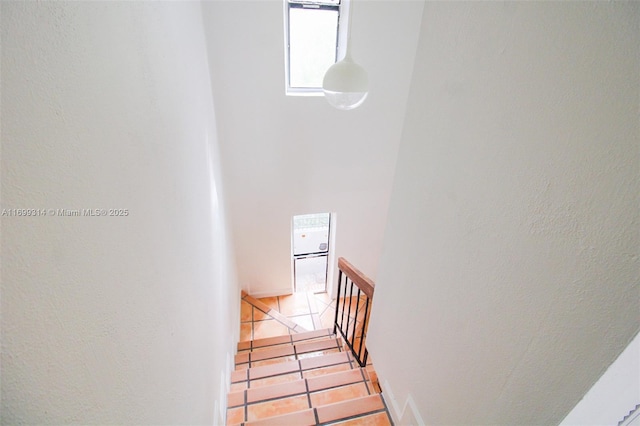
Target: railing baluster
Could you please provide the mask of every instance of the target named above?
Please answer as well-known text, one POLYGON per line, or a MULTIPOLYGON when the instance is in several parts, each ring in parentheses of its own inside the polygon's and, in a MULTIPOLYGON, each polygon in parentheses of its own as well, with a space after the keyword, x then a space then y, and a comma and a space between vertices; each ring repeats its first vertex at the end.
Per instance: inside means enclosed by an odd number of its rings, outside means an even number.
POLYGON ((334 333, 339 330, 346 343, 356 358, 361 367, 365 367, 368 357, 368 351, 365 344, 370 306, 374 291, 374 285, 372 281, 341 257, 338 262, 339 270, 336 309, 334 320, 334 333), (359 306, 362 293, 364 293, 365 301, 365 305, 364 316, 361 322, 361 326, 358 328, 358 317, 361 312, 359 306), (355 315, 353 318, 353 329, 350 330, 350 325, 352 306, 355 297, 355 315), (358 332, 360 340, 359 345, 355 345, 358 332), (353 285, 355 284, 357 288, 357 295, 354 295, 353 285), (347 299, 347 290, 348 294, 349 307, 346 309, 347 299), (345 313, 347 322, 345 329, 345 313), (340 314, 340 322, 338 325, 338 317, 340 314), (342 279, 344 274, 344 286, 342 279), (342 303, 339 302, 342 297, 342 303), (341 309, 341 313, 337 312, 341 309))
MULTIPOLYGON (((360 343, 358 351, 358 359, 360 359, 364 340, 365 340, 365 333, 366 327, 368 320, 369 298, 367 296, 366 300, 365 309, 365 315, 364 313, 362 332, 360 343)), ((366 358, 365 356, 365 361, 363 362, 366 362, 366 358)))
MULTIPOLYGON (((348 278, 345 273, 344 292, 342 299, 342 313, 341 318, 340 329, 343 330, 344 328, 344 320, 345 306, 346 294, 346 290, 348 283, 348 278)), ((339 301, 338 300, 337 307, 339 303, 339 301)))
MULTIPOLYGON (((354 317, 354 325, 352 333, 352 344, 355 345, 356 332, 357 330, 358 316, 359 304, 361 291, 359 287, 358 289, 356 303, 356 309, 354 317)), ((353 295, 350 297, 353 298, 353 295)))
POLYGON ((346 338, 348 343, 352 343, 350 344, 353 345, 353 341, 349 342, 348 338, 349 328, 349 323, 351 316, 351 309, 353 294, 353 281, 351 281, 351 284, 349 294, 349 305, 347 317, 347 328, 346 332, 347 336, 346 338))
POLYGON ((341 287, 342 276, 343 274, 342 270, 339 269, 338 289, 337 288, 338 299, 336 303, 336 309, 334 319, 334 323, 333 334, 336 334, 337 325, 338 311, 339 296, 341 287))

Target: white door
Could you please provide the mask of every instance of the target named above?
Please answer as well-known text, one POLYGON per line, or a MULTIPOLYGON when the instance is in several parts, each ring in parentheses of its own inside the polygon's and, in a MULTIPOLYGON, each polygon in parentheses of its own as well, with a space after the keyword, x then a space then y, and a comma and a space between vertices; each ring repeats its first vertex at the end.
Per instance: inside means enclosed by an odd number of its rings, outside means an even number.
POLYGON ((328 259, 329 253, 330 213, 321 213, 319 214, 299 215, 293 217, 292 237, 293 249, 294 287, 296 292, 304 291, 321 292, 326 291, 328 259))

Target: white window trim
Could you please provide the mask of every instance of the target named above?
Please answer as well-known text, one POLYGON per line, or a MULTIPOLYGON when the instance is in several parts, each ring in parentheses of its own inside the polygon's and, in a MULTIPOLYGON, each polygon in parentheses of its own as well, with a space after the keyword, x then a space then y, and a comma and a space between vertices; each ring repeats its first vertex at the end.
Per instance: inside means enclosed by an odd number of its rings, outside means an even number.
MULTIPOLYGON (((321 87, 317 88, 304 88, 290 87, 289 70, 289 0, 284 0, 283 4, 284 26, 284 58, 285 80, 285 95, 290 96, 325 96, 321 87)), ((350 11, 350 4, 351 0, 341 0, 339 11, 338 26, 337 49, 337 61, 343 59, 346 53, 349 17, 350 11)))

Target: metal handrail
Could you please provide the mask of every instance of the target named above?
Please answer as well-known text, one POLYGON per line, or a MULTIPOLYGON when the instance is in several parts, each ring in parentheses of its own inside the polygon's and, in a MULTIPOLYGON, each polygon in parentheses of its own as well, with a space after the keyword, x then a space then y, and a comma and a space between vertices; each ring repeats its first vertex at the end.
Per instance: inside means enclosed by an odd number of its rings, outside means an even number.
POLYGON ((365 367, 368 356, 368 351, 365 344, 367 332, 370 309, 375 287, 374 282, 343 258, 341 256, 338 261, 339 274, 338 281, 337 299, 333 330, 334 334, 339 330, 343 338, 347 344, 361 367, 365 367), (364 298, 364 314, 359 325, 358 317, 361 302, 361 298, 364 298), (351 316, 354 294, 354 283, 357 289, 355 308, 355 313, 353 317, 351 316), (350 288, 347 296, 347 288, 350 282, 350 288), (346 306, 348 298, 349 303, 348 310, 346 306), (342 297, 342 308, 340 305, 341 295, 342 297), (346 312, 346 328, 345 325, 345 310, 346 312), (338 317, 340 317, 340 323, 338 323, 338 317))

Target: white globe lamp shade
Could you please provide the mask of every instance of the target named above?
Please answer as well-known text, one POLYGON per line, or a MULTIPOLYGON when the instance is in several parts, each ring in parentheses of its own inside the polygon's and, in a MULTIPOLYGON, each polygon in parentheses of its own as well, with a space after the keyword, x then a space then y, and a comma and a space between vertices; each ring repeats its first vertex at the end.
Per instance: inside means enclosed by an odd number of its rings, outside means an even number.
POLYGON ((350 110, 358 107, 364 102, 368 94, 368 75, 364 68, 352 61, 348 53, 345 58, 331 66, 327 71, 323 80, 323 91, 326 98, 329 103, 336 108, 343 110, 350 110))

